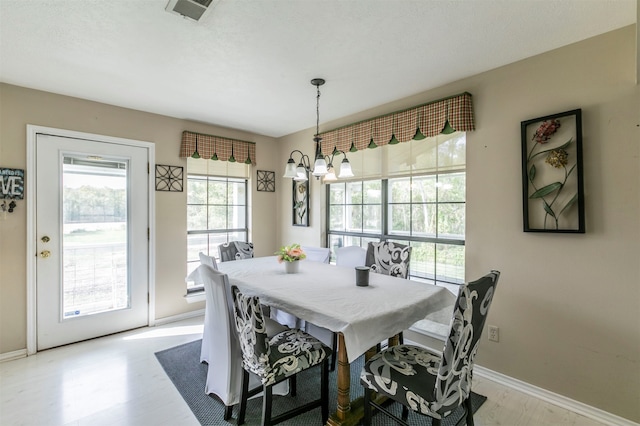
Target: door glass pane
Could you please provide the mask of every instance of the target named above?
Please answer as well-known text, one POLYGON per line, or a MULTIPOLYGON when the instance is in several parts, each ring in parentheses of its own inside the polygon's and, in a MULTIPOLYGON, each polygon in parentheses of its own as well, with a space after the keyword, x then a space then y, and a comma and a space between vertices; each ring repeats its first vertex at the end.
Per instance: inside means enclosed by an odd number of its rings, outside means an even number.
POLYGON ((130 295, 128 282, 127 223, 127 162, 94 160, 81 157, 64 157, 63 166, 63 234, 62 241, 63 277, 62 281, 63 303, 63 318, 69 318, 130 307, 130 295))

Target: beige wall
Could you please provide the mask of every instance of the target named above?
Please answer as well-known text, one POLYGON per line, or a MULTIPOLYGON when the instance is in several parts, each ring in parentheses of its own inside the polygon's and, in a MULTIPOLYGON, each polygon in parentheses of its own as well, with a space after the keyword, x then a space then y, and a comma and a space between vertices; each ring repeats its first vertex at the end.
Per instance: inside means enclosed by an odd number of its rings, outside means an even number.
MULTIPOLYGON (((493 269, 501 270, 502 274, 488 323, 500 327, 500 343, 482 341, 477 362, 485 367, 640 423, 640 165, 639 152, 640 130, 640 88, 635 83, 635 25, 620 30, 459 81, 455 83, 320 126, 322 131, 465 91, 473 94, 477 130, 467 134, 467 163, 466 277, 471 280, 493 269), (575 109, 582 108, 587 233, 582 235, 523 233, 522 228, 520 121, 575 109)), ((281 243, 324 244, 322 225, 324 198, 320 183, 312 182, 311 228, 303 229, 290 226, 290 183, 281 178, 280 211, 281 243)), ((313 154, 311 129, 281 139, 283 155, 296 148, 313 154)), ((330 75, 323 96, 341 96, 331 92, 330 75)), ((283 172, 284 157, 279 172, 283 172)))
MULTIPOLYGON (((182 130, 188 130, 256 142, 258 165, 252 169, 251 215, 267 223, 276 223, 275 193, 259 192, 255 190, 255 169, 274 170, 277 163, 277 145, 273 139, 240 131, 216 127, 199 123, 131 110, 93 102, 4 84, 0 84, 0 167, 26 169, 26 125, 30 124, 153 142, 156 149, 156 163, 186 167, 186 160, 178 157, 182 130)), ((156 320, 204 308, 203 303, 188 304, 184 301, 186 266, 186 192, 156 192, 156 320)), ((26 348, 26 201, 18 201, 17 210, 0 223, 0 354, 26 348)), ((273 226, 251 228, 251 238, 255 243, 258 256, 272 253, 277 243, 277 228, 273 226)), ((25 170, 26 180, 32 177, 32 170, 25 170)))

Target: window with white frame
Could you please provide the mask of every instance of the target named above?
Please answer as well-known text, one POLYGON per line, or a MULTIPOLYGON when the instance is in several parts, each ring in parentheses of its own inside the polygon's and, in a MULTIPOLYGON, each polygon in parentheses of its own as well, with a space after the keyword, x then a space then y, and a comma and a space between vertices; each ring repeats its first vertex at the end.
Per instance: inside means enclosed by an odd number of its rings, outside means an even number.
POLYGON ((327 184, 327 242, 334 255, 336 247, 352 245, 367 247, 368 242, 391 241, 412 246, 410 269, 410 278, 432 282, 443 285, 456 285, 464 283, 466 176, 466 140, 464 132, 455 132, 448 135, 440 135, 422 140, 364 150, 348 154, 357 180, 327 184))
MULTIPOLYGON (((223 243, 230 241, 248 241, 249 230, 248 215, 248 184, 249 166, 237 163, 188 158, 187 165, 187 273, 189 274, 200 265, 199 256, 200 252, 219 259, 218 246, 223 243)), ((187 280, 187 292, 202 291, 202 286, 187 280)))

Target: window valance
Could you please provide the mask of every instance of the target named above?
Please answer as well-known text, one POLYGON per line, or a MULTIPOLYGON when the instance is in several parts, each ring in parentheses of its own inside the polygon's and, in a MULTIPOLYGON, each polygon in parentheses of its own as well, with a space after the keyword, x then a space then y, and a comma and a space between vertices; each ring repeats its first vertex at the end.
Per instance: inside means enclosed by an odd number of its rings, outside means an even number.
POLYGON ((255 143, 198 133, 188 131, 184 131, 182 135, 182 140, 180 152, 180 157, 188 157, 217 160, 235 162, 256 165, 256 154, 255 143))
POLYGON ((320 134, 322 154, 329 155, 336 150, 355 152, 366 148, 405 142, 415 139, 417 140, 435 136, 448 130, 457 131, 470 131, 475 130, 471 94, 465 93, 374 118, 349 125, 320 134))

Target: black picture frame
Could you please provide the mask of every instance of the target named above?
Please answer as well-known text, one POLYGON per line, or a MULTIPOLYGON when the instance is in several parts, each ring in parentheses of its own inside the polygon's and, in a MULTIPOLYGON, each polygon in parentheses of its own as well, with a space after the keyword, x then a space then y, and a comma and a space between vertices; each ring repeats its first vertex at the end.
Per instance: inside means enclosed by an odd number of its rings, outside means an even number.
POLYGON ((564 233, 585 233, 582 133, 582 121, 581 108, 532 119, 521 122, 522 167, 523 232, 564 233))
MULTIPOLYGON (((309 227, 309 181, 308 179, 304 181, 299 181, 293 180, 292 187, 292 224, 295 226, 309 227)), ((307 171, 307 178, 309 177, 309 173, 307 171)))

